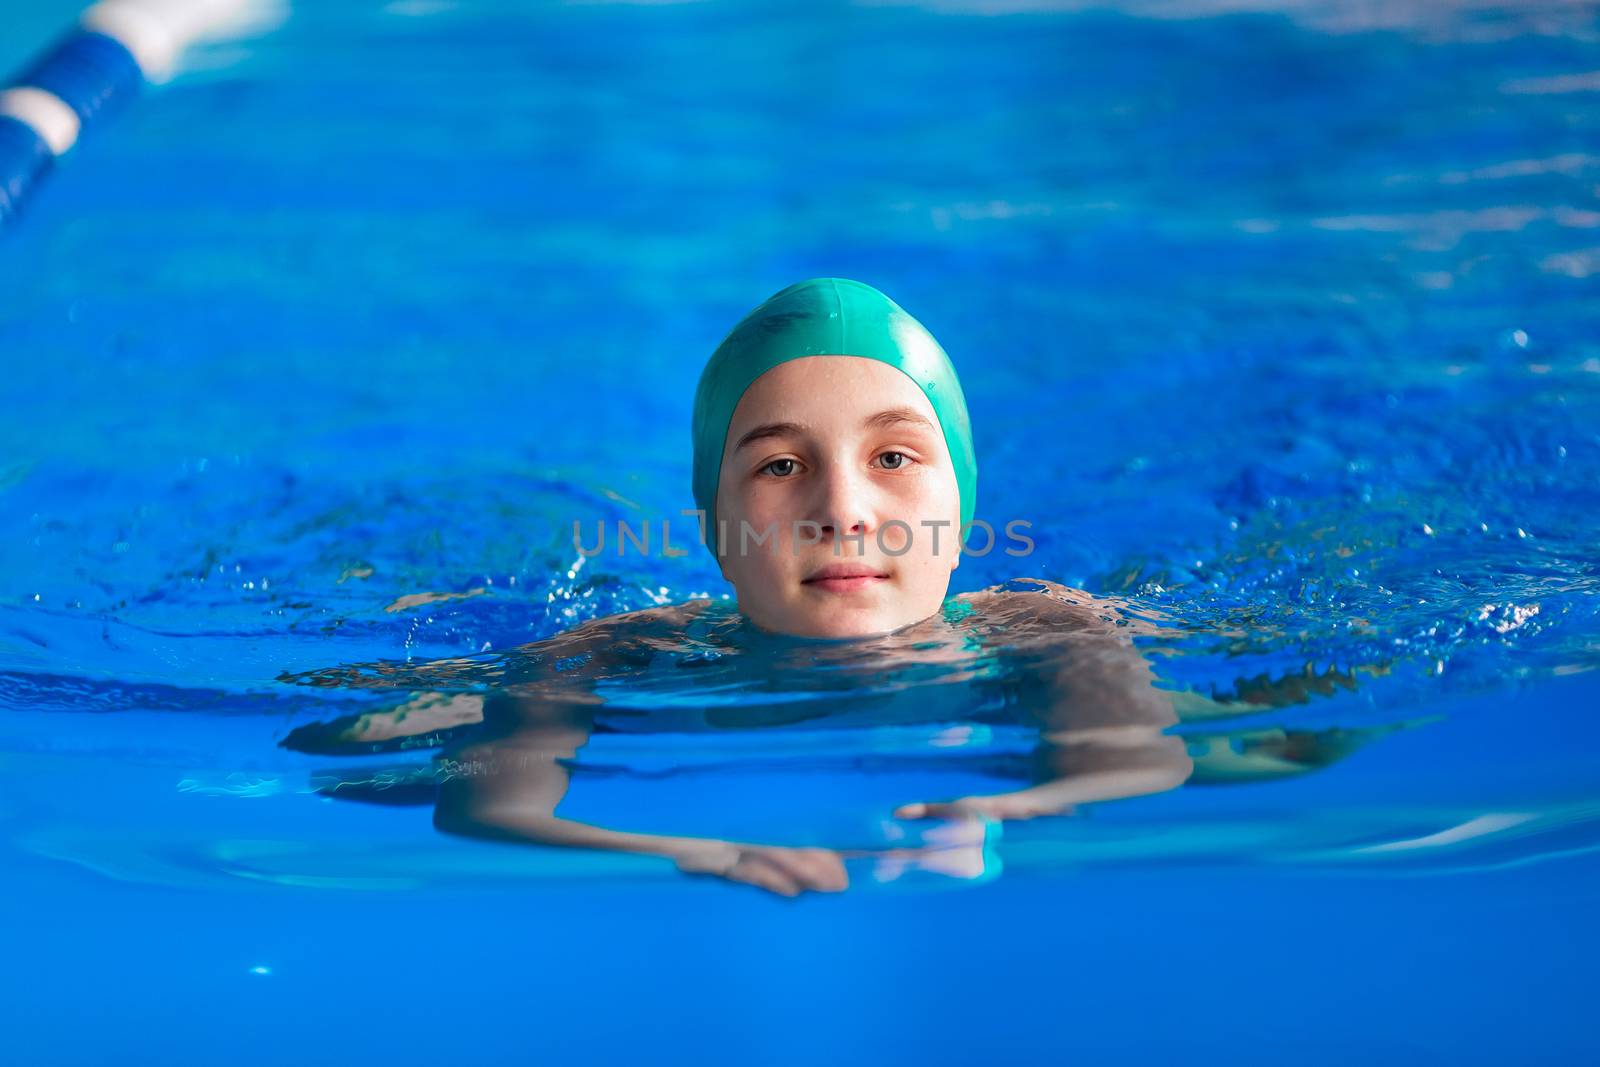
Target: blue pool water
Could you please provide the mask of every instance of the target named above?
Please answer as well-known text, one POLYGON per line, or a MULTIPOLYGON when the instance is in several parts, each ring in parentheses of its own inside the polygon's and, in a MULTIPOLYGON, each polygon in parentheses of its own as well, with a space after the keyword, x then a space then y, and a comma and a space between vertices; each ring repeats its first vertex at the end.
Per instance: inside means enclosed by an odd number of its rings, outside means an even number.
MULTIPOLYGON (((577 1062, 1346 1061, 1447 1063, 1592 1060, 1600 791, 1600 12, 1587 4, 1035 3, 462 4, 297 5, 274 34, 199 50, 186 73, 84 139, 0 238, 0 903, 0 1019, 16 1062, 572 1058, 577 1062), (410 690, 288 685, 283 677, 353 664, 492 657, 606 614, 728 592, 709 556, 574 559, 570 522, 670 517, 690 506, 688 408, 703 359, 748 307, 795 280, 831 274, 871 281, 928 324, 961 370, 976 433, 980 518, 1032 521, 1033 554, 965 559, 953 592, 1034 576, 1124 598, 1170 631, 1139 642, 1165 685, 1226 699, 1271 692, 1281 707, 1233 723, 1180 726, 1196 745, 1229 728, 1364 738, 1363 747, 1312 771, 1091 805, 1071 817, 941 830, 958 872, 851 859, 851 891, 790 901, 678 874, 666 861, 477 843, 434 831, 427 804, 337 801, 324 786, 427 766, 431 748, 318 756, 279 745, 305 725, 393 705, 410 690)), ((948 712, 874 726, 846 693, 834 711, 777 729, 600 734, 578 756, 565 814, 637 829, 870 849, 893 837, 895 803, 1001 789, 1025 731, 948 712)), ((0 70, 12 70, 75 14, 74 6, 27 0, 0 41, 0 70)))

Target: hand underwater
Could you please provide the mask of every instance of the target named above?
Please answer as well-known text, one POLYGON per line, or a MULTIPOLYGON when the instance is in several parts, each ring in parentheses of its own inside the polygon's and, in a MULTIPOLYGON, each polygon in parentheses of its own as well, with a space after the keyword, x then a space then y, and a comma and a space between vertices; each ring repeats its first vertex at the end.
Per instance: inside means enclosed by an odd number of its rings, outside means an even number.
POLYGON ((798 848, 744 844, 722 841, 707 841, 677 859, 678 868, 688 873, 709 874, 757 886, 786 897, 795 897, 806 889, 836 893, 848 888, 848 876, 839 853, 823 848, 798 848))
POLYGON ((1060 801, 1039 790, 1031 789, 1009 793, 971 796, 943 802, 917 802, 904 805, 894 811, 894 817, 900 819, 937 819, 956 820, 974 818, 984 818, 997 821, 1022 820, 1051 815, 1072 814, 1075 809, 1073 803, 1060 801))

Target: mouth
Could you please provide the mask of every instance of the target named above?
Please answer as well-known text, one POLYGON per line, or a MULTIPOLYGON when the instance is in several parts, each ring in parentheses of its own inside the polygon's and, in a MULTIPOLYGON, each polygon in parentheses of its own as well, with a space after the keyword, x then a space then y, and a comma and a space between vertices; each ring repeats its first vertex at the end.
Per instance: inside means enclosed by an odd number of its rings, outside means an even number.
POLYGON ((807 587, 833 593, 850 593, 870 588, 888 580, 890 575, 873 567, 861 564, 831 564, 817 570, 801 583, 807 587))

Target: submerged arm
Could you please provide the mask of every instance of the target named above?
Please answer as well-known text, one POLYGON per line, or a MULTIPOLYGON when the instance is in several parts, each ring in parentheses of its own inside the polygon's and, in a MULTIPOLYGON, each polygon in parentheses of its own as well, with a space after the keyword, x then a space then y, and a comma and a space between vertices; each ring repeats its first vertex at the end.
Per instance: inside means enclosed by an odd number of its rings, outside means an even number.
POLYGON ((441 787, 433 822, 440 831, 477 838, 660 856, 671 859, 682 871, 715 875, 759 886, 788 897, 807 889, 838 891, 848 886, 843 864, 837 853, 824 849, 775 847, 704 838, 624 832, 561 817, 555 813, 569 786, 568 760, 586 743, 592 724, 591 707, 509 695, 497 697, 489 709, 489 731, 496 736, 457 748, 449 758, 451 773, 441 787))
POLYGON ((1186 781, 1194 769, 1182 738, 1163 732, 1177 721, 1169 694, 1155 687, 1155 675, 1127 636, 1090 609, 1046 599, 1033 613, 1032 620, 1049 625, 1048 658, 1025 665, 1014 683, 1018 703, 1041 727, 1040 745, 1034 753, 1036 785, 1020 790, 937 803, 915 803, 896 810, 897 817, 946 817, 973 814, 1002 819, 1021 819, 1064 812, 1079 803, 1146 795, 1174 788, 1186 781))

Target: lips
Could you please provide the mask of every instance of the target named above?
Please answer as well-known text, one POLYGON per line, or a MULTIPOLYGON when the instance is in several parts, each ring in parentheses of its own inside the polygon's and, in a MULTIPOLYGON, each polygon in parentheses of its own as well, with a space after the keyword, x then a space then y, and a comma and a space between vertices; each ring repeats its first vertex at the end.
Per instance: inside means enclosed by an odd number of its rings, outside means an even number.
POLYGON ((820 568, 802 582, 809 587, 837 593, 845 593, 873 587, 889 578, 887 573, 868 565, 856 563, 835 563, 820 568))
POLYGON ((867 565, 856 563, 835 563, 822 567, 809 576, 805 581, 809 582, 819 580, 840 578, 871 577, 885 578, 888 574, 878 569, 867 565))

